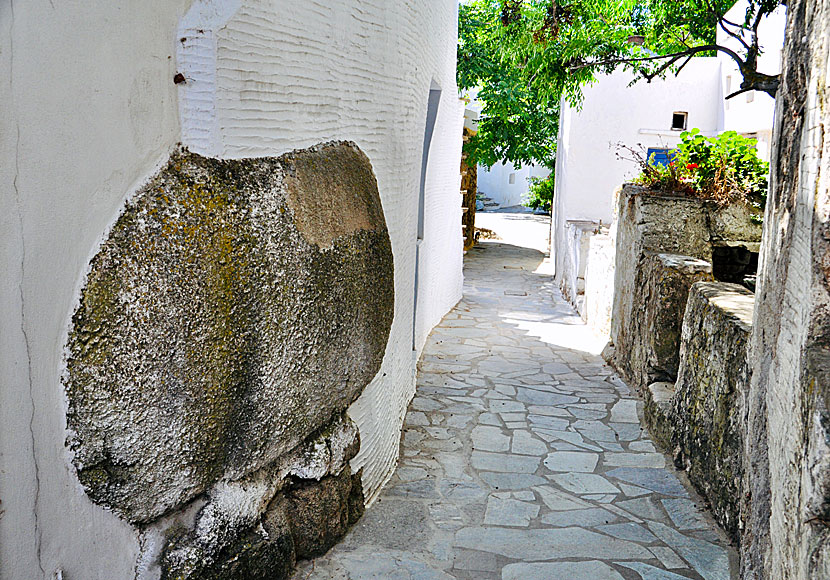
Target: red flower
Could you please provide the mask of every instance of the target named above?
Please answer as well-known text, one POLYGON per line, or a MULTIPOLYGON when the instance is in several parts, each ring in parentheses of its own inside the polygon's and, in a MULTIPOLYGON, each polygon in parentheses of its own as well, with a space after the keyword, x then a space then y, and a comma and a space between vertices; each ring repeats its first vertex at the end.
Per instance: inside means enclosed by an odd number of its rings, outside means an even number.
POLYGON ((686 166, 686 168, 689 170, 695 169, 699 168, 699 165, 695 163, 691 163, 686 166))

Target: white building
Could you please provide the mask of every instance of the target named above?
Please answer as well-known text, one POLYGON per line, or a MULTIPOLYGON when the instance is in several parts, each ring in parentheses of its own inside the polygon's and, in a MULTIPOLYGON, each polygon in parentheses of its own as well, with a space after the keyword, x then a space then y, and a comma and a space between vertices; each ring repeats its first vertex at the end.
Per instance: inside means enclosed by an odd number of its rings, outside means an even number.
POLYGON ((428 331, 462 296, 462 244, 459 170, 463 113, 455 82, 457 7, 455 0, 419 0, 407 3, 342 0, 181 0, 126 3, 93 1, 81 4, 13 2, 0 7, 0 154, 0 253, 3 274, 0 286, 0 485, 3 513, 0 523, 0 576, 8 580, 40 578, 107 579, 135 577, 142 544, 136 528, 89 500, 73 471, 66 446, 66 403, 61 377, 68 326, 89 261, 129 198, 165 161, 179 143, 206 155, 223 158, 274 156, 330 140, 353 140, 368 156, 375 172, 394 254, 394 320, 381 370, 348 412, 360 429, 361 450, 351 467, 363 470, 363 485, 369 499, 391 475, 397 458, 402 420, 415 388, 415 363, 428 331), (179 40, 195 30, 205 38, 202 46, 191 46, 179 40), (187 82, 173 82, 180 72, 187 82))
POLYGON ((534 164, 526 165, 516 168, 511 162, 500 162, 490 168, 479 166, 477 186, 480 193, 496 202, 502 207, 510 207, 524 204, 528 198, 530 178, 545 178, 552 172, 545 167, 534 164))
MULTIPOLYGON (((601 78, 584 90, 584 101, 581 108, 573 108, 563 102, 557 153, 555 189, 552 212, 551 257, 555 264, 555 277, 564 294, 599 333, 607 331, 607 304, 590 304, 592 291, 586 293, 585 280, 591 243, 595 245, 600 255, 608 258, 607 241, 593 235, 613 220, 615 190, 638 173, 638 164, 618 157, 617 143, 645 151, 673 149, 678 143, 682 130, 697 128, 705 135, 715 135, 728 129, 757 139, 760 156, 768 159, 775 101, 766 94, 755 91, 744 93, 726 101, 725 97, 739 88, 741 78, 734 61, 722 54, 715 57, 694 58, 676 75, 669 73, 664 80, 656 79, 649 83, 641 80, 629 87, 634 75, 622 69, 601 78)), ((760 37, 763 45, 771 47, 759 60, 759 70, 768 74, 779 72, 784 30, 784 9, 779 9, 762 24, 760 37)), ((595 300, 609 300, 607 284, 594 282, 595 300)), ((742 21, 746 6, 739 4, 728 13, 727 19, 742 21)), ((728 45, 737 42, 721 32, 719 42, 728 45)), ((612 263, 594 269, 598 272, 614 267, 612 263)))

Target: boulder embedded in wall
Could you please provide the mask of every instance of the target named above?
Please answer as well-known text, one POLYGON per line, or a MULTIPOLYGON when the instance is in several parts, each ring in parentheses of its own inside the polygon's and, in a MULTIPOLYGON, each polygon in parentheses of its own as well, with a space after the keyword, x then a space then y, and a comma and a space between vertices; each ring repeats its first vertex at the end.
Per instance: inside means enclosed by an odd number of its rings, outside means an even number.
POLYGON ((714 515, 723 528, 737 541, 740 533, 740 505, 743 492, 744 430, 745 399, 752 370, 747 359, 755 295, 737 284, 698 282, 690 291, 683 325, 681 363, 672 406, 673 446, 677 448, 692 482, 709 502, 714 515))
POLYGON ((236 481, 268 466, 329 425, 358 397, 380 368, 393 316, 393 257, 375 178, 368 158, 351 142, 325 144, 275 158, 215 160, 184 152, 176 154, 127 205, 92 262, 69 335, 66 379, 69 437, 77 473, 90 498, 136 523, 150 522, 210 489, 218 481, 236 481))
POLYGON ((672 254, 657 254, 647 251, 642 256, 633 281, 632 302, 629 317, 620 327, 621 331, 615 343, 615 364, 632 386, 642 389, 654 381, 674 381, 678 371, 681 333, 688 292, 693 283, 703 280, 712 280, 712 267, 710 263, 692 257, 672 254))

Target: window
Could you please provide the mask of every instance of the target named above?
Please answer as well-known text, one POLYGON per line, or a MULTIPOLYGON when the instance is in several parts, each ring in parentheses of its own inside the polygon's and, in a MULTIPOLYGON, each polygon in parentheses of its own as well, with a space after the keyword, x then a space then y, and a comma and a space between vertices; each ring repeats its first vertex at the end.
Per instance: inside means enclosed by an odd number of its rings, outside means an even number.
POLYGON ((753 102, 755 97, 755 92, 754 90, 752 91, 748 91, 746 94, 746 102, 749 103, 753 102))
POLYGON ((516 173, 510 173, 509 178, 509 184, 515 184, 516 173))
POLYGON ((648 148, 647 153, 647 160, 653 165, 660 165, 667 166, 675 157, 675 152, 676 151, 664 148, 648 148))
POLYGON ((686 130, 687 126, 688 112, 674 112, 672 116, 672 130, 677 130, 681 131, 686 130))

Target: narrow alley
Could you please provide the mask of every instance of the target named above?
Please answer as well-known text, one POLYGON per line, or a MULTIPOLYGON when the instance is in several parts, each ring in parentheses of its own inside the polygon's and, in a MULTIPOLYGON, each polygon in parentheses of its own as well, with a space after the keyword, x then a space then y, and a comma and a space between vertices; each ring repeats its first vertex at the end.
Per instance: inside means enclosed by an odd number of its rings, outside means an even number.
POLYGON ((544 218, 522 213, 482 214, 481 225, 495 230, 503 239, 482 242, 466 256, 464 298, 432 332, 420 363, 416 394, 406 417, 398 469, 383 492, 343 541, 322 558, 301 563, 294 579, 401 579, 612 580, 729 579, 736 574, 737 556, 711 518, 701 510, 703 503, 663 454, 657 451, 640 424, 638 399, 598 356, 604 342, 591 334, 554 286, 542 248, 546 245, 544 218))

